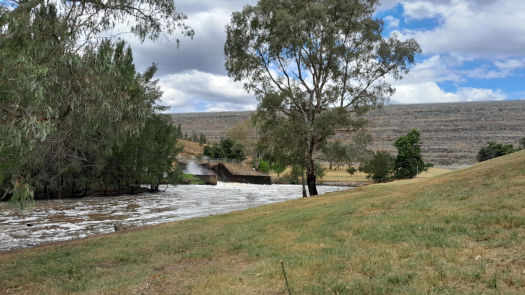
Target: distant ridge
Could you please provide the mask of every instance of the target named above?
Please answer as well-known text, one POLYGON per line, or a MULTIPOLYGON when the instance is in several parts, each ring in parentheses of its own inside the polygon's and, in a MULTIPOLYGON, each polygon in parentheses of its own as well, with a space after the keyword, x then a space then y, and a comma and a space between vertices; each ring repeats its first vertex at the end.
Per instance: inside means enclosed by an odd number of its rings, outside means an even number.
MULTIPOLYGON (((381 149, 396 152, 392 144, 395 139, 413 129, 418 129, 422 135, 422 150, 425 161, 431 162, 437 165, 450 167, 468 165, 475 163, 477 151, 489 141, 493 141, 516 145, 519 139, 525 136, 525 100, 514 101, 422 104, 400 105, 388 105, 379 110, 372 111, 364 116, 371 121, 367 129, 372 134, 374 141, 371 146, 372 149, 381 149)), ((188 132, 191 136, 192 132, 204 133, 209 140, 216 141, 225 136, 226 132, 236 124, 250 118, 253 112, 245 112, 188 113, 170 114, 174 124, 181 124, 183 132, 188 132)), ((337 133, 336 137, 342 140, 347 140, 352 136, 342 133, 337 133)))

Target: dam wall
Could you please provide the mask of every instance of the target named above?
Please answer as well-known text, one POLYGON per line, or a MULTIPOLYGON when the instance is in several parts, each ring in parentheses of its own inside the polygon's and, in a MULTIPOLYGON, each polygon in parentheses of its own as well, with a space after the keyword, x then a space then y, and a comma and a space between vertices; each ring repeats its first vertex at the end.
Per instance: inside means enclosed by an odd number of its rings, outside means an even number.
MULTIPOLYGON (((388 105, 380 109, 369 112, 365 116, 370 122, 366 129, 372 134, 373 141, 369 148, 376 150, 386 150, 395 154, 396 150, 393 144, 398 137, 404 135, 413 128, 421 132, 421 149, 425 161, 433 163, 438 166, 451 167, 458 167, 475 163, 477 153, 482 146, 486 145, 489 140, 517 146, 518 141, 525 136, 525 100, 512 101, 453 103, 398 105, 388 105)), ((220 112, 218 113, 194 113, 170 114, 174 124, 181 124, 183 132, 191 133, 204 133, 209 142, 218 142, 236 124, 248 120, 254 112, 220 112)), ((350 142, 353 134, 340 131, 336 133, 334 137, 340 140, 350 142)))

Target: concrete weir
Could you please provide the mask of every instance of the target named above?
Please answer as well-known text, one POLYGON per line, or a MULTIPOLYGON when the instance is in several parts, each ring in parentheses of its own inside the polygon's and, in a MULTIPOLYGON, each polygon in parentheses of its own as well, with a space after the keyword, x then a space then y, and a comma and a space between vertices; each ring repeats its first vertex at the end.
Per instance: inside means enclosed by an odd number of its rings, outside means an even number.
POLYGON ((248 169, 244 166, 237 164, 221 163, 210 165, 210 170, 213 170, 218 176, 220 180, 228 182, 248 183, 253 184, 262 184, 271 185, 271 177, 252 170, 248 169))
POLYGON ((195 175, 193 175, 199 179, 199 180, 205 184, 210 185, 217 185, 217 176, 214 172, 210 171, 209 170, 209 174, 195 175))
POLYGON ((269 175, 263 174, 253 170, 253 168, 239 163, 235 164, 231 163, 211 163, 207 162, 203 163, 197 163, 194 159, 186 163, 185 173, 190 174, 196 177, 205 184, 212 185, 216 185, 218 180, 225 182, 233 182, 255 184, 271 184, 271 178, 269 175))
POLYGON ((210 185, 217 185, 217 176, 214 172, 209 169, 210 167, 205 165, 199 164, 194 161, 189 161, 186 165, 186 170, 185 168, 184 172, 192 175, 199 179, 199 180, 205 184, 210 185))

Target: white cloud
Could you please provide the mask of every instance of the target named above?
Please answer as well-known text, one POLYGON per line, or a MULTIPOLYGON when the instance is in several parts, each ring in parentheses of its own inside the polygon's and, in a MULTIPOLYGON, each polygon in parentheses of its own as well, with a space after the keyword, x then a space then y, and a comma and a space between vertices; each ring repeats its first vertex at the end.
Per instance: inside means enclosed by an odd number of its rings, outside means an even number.
POLYGON ((438 82, 449 81, 460 82, 464 79, 456 72, 451 69, 456 61, 442 58, 440 55, 434 55, 416 64, 405 78, 404 81, 408 81, 408 83, 418 83, 424 81, 433 81, 438 82))
POLYGON ((400 0, 380 0, 379 7, 378 6, 378 11, 383 11, 392 9, 399 1, 400 0))
POLYGON ((525 59, 517 60, 519 59, 511 59, 505 61, 495 62, 495 65, 501 70, 512 70, 525 67, 525 59))
MULTIPOLYGON (((499 100, 508 98, 501 90, 461 87, 461 83, 470 78, 487 79, 508 77, 518 69, 525 67, 525 22, 517 21, 525 18, 525 1, 481 0, 381 0, 379 10, 385 11, 400 3, 405 10, 401 19, 391 15, 384 18, 387 29, 399 30, 401 38, 415 37, 422 46, 426 58, 415 65, 405 79, 400 81, 392 81, 392 85, 397 88, 397 92, 392 98, 393 103, 453 102, 462 101, 489 100, 499 100), (412 30, 400 29, 405 24, 427 18, 437 18, 439 22, 437 28, 412 30), (461 69, 466 61, 475 61, 479 58, 485 59, 485 66, 468 70, 461 69), (458 89, 453 92, 445 91, 438 86, 442 82, 453 82, 458 89)), ((183 39, 180 49, 176 50, 173 42, 148 42, 141 46, 133 44, 139 66, 158 61, 160 69, 160 84, 164 93, 162 103, 171 107, 173 112, 185 112, 201 110, 218 111, 254 109, 258 103, 253 95, 247 94, 240 83, 235 83, 225 75, 223 48, 225 39, 224 26, 229 22, 232 10, 241 10, 245 1, 233 0, 219 0, 215 1, 197 0, 182 0, 176 1, 181 10, 188 13, 188 24, 194 28, 196 34, 194 40, 183 39)), ((250 4, 255 4, 256 0, 250 0, 250 4)))
POLYGON ((455 92, 447 92, 443 90, 434 82, 423 82, 421 83, 396 86, 396 92, 392 97, 390 101, 392 103, 406 104, 423 103, 436 103, 459 102, 484 101, 503 100, 508 97, 500 90, 486 89, 466 87, 460 88, 455 92))
POLYGON ((509 77, 513 74, 515 70, 525 67, 525 59, 511 59, 504 61, 497 61, 493 63, 496 69, 491 69, 490 67, 486 66, 479 67, 471 70, 467 70, 457 71, 470 78, 486 79, 501 78, 509 77))
POLYGON ((235 82, 227 76, 207 73, 194 70, 184 73, 180 73, 163 76, 160 80, 159 84, 164 92, 161 104, 171 107, 171 111, 181 112, 201 110, 203 103, 205 106, 205 111, 216 110, 241 110, 254 109, 257 103, 255 97, 245 91, 241 82, 235 82))
POLYGON ((403 6, 404 8, 404 16, 408 19, 421 19, 438 17, 439 15, 447 13, 447 7, 445 6, 437 5, 433 2, 421 1, 417 1, 415 2, 405 2, 403 6))
POLYGON ((448 54, 452 53, 495 60, 514 56, 523 55, 523 48, 525 48, 525 22, 519 21, 525 19, 525 1, 475 1, 453 0, 447 3, 449 1, 402 1, 405 9, 405 16, 409 19, 418 19, 432 17, 439 17, 441 23, 438 27, 428 30, 402 30, 403 37, 415 37, 422 46, 423 52, 427 54, 448 54))
POLYGON ((234 111, 252 111, 256 109, 257 105, 258 104, 252 104, 242 105, 227 103, 218 103, 214 104, 210 104, 206 106, 206 112, 215 112, 234 111))
POLYGON ((400 20, 390 15, 388 17, 387 15, 384 19, 388 24, 387 28, 392 29, 398 28, 400 23, 400 20))

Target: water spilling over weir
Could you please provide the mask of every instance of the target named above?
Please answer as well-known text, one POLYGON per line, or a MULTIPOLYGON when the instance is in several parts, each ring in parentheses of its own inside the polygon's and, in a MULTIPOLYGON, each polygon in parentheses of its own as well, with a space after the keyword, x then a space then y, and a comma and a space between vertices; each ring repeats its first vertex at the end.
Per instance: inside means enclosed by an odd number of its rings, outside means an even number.
POLYGON ((187 174, 190 174, 194 176, 199 179, 199 181, 205 184, 213 185, 217 185, 217 176, 214 172, 199 164, 198 165, 195 161, 191 161, 189 162, 188 162, 184 171, 183 172, 187 174))

